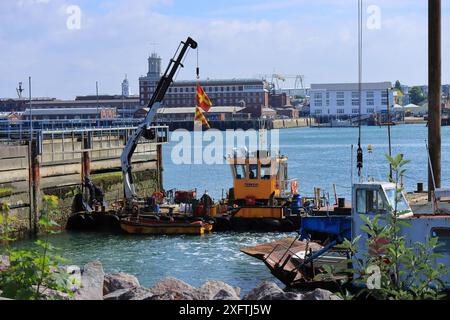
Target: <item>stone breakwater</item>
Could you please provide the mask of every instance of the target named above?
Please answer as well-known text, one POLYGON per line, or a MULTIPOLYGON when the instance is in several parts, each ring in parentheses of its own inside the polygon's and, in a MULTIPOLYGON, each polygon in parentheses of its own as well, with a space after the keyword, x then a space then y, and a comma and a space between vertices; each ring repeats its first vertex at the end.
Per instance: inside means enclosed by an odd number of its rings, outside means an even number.
MULTIPOLYGON (((132 275, 124 273, 105 273, 101 262, 96 261, 87 264, 81 268, 73 266, 64 268, 69 273, 81 281, 71 289, 75 295, 72 299, 68 294, 56 293, 62 300, 154 300, 185 301, 232 300, 236 301, 243 300, 251 301, 272 300, 341 300, 337 295, 325 290, 319 289, 309 292, 285 291, 273 282, 267 281, 263 282, 243 296, 240 288, 233 287, 221 281, 208 281, 198 288, 192 286, 180 280, 171 277, 163 279, 151 288, 141 286, 138 279, 132 275)), ((0 270, 7 270, 8 264, 7 258, 2 256, 0 270)))

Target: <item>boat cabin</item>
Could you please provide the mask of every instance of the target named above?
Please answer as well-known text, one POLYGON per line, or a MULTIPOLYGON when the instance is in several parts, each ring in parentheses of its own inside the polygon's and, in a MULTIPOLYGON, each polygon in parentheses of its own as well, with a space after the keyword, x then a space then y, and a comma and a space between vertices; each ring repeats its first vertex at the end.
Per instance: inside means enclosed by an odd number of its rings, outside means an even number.
MULTIPOLYGON (((401 233, 410 244, 419 243, 425 243, 431 238, 437 237, 441 246, 434 252, 442 255, 442 257, 436 259, 435 263, 442 263, 448 266, 450 265, 450 215, 441 213, 434 214, 431 212, 424 214, 413 213, 410 206, 403 193, 397 194, 397 205, 395 200, 396 194, 396 184, 380 182, 368 182, 366 183, 354 184, 353 189, 352 236, 353 239, 360 235, 360 244, 365 244, 369 235, 360 229, 366 224, 358 215, 368 215, 371 220, 377 215, 392 214, 395 207, 399 215, 399 219, 407 223, 409 227, 401 226, 401 233)), ((356 258, 364 259, 364 249, 357 253, 356 258)), ((450 281, 450 275, 446 275, 443 280, 450 281)))
POLYGON ((265 202, 265 205, 271 199, 284 199, 298 193, 296 180, 288 178, 288 158, 284 156, 271 157, 267 151, 259 151, 251 155, 247 153, 239 156, 236 152, 227 158, 230 165, 234 183, 234 199, 239 200, 246 200, 247 204, 251 204, 252 201, 265 202))

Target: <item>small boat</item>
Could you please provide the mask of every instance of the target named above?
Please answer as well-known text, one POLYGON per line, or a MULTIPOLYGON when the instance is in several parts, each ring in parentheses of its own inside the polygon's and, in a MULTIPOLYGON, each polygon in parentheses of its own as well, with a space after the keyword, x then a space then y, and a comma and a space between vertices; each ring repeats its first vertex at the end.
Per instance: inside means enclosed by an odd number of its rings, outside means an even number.
POLYGON ((170 220, 166 221, 161 221, 158 217, 154 216, 155 217, 127 217, 122 219, 120 225, 122 230, 130 234, 139 234, 148 235, 152 234, 163 235, 177 235, 194 234, 201 235, 207 232, 211 232, 214 225, 201 221, 187 222, 181 221, 174 221, 170 220))

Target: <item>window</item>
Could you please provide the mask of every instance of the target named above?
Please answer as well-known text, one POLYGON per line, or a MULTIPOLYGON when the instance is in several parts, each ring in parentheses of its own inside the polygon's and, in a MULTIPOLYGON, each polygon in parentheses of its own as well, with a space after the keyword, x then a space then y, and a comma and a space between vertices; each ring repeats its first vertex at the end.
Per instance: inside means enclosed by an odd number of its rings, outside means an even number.
POLYGON ((337 99, 345 99, 345 93, 343 92, 338 92, 336 93, 337 99))
POLYGON ((411 211, 411 210, 403 195, 396 192, 395 189, 386 189, 385 191, 391 206, 391 207, 395 207, 395 203, 396 193, 397 195, 398 201, 397 206, 397 210, 398 212, 402 212, 411 211))
POLYGON ((337 114, 345 114, 345 109, 337 109, 337 114))
POLYGON ((375 96, 373 91, 370 91, 366 93, 366 98, 369 99, 374 99, 375 96))
POLYGON ((315 110, 315 114, 318 115, 322 114, 322 110, 318 109, 319 110, 315 110))
POLYGON ((359 109, 352 109, 352 113, 354 114, 358 114, 359 113, 359 109))
POLYGON ((360 98, 359 92, 352 92, 352 106, 359 106, 360 98))
POLYGON ((258 179, 258 165, 256 164, 250 164, 249 167, 249 178, 252 179, 258 179))
POLYGON ((367 114, 373 114, 375 112, 374 108, 367 108, 366 111, 367 114))
POLYGON ((450 228, 435 228, 431 230, 431 237, 436 238, 437 236, 440 245, 435 250, 434 248, 434 253, 443 254, 449 254, 450 252, 450 228))
POLYGON ((345 101, 343 100, 337 100, 337 106, 341 106, 339 107, 344 106, 345 106, 345 101))
POLYGON ((384 202, 382 197, 379 191, 374 190, 357 189, 357 212, 360 214, 387 214, 387 209, 384 202))
POLYGON ((241 179, 239 180, 246 179, 246 172, 245 165, 235 165, 236 175, 236 179, 241 179))
POLYGON ((271 164, 261 164, 261 179, 264 180, 270 180, 271 176, 271 164))
POLYGON ((318 92, 314 93, 314 99, 322 99, 323 95, 322 97, 322 93, 316 93, 318 92))

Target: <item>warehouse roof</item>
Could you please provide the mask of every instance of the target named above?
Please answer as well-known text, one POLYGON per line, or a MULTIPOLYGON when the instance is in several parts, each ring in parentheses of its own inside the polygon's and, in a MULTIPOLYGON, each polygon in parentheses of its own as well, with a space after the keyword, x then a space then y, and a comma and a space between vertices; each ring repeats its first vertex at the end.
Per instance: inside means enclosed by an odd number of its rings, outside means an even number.
MULTIPOLYGON (((318 90, 339 91, 339 90, 346 91, 355 91, 359 90, 359 83, 328 83, 326 84, 311 84, 311 90, 318 90)), ((374 83, 362 83, 362 90, 386 90, 392 88, 392 83, 388 82, 378 82, 374 83)))

